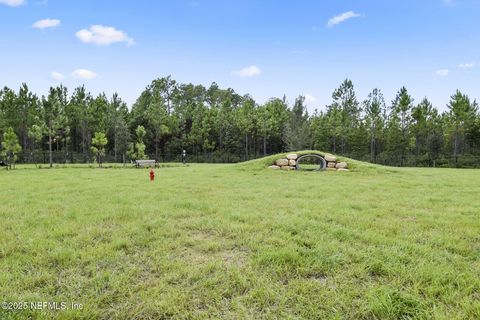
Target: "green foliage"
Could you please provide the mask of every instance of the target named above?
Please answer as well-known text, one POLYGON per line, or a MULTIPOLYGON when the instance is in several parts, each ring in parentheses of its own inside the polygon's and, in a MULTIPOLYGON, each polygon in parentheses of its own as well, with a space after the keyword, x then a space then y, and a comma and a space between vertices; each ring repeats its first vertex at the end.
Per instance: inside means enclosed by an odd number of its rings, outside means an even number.
POLYGON ((410 150, 411 142, 410 138, 411 132, 411 113, 413 105, 413 98, 408 93, 406 88, 402 87, 397 94, 396 98, 393 102, 389 116, 386 133, 386 144, 387 146, 386 151, 397 158, 397 165, 404 166, 406 162, 406 157, 410 150))
POLYGON ((92 139, 92 145, 91 149, 94 154, 96 155, 97 161, 100 168, 102 165, 102 158, 105 154, 105 146, 107 145, 108 141, 106 137, 105 133, 100 132, 96 132, 93 138, 92 139))
POLYGON ((361 109, 357 100, 352 81, 346 79, 332 94, 333 103, 327 107, 327 111, 316 115, 311 121, 315 123, 312 129, 316 131, 312 134, 318 139, 314 143, 315 147, 330 150, 334 153, 350 154, 357 152, 363 148, 362 144, 366 137, 364 127, 361 126, 361 119, 360 115, 361 109), (322 119, 317 120, 318 116, 322 119))
POLYGON ((15 163, 17 159, 17 155, 22 149, 18 141, 18 138, 14 131, 12 127, 9 127, 3 135, 3 140, 1 143, 2 148, 1 150, 1 154, 6 160, 7 164, 7 168, 11 168, 15 166, 15 163))
POLYGON ((300 96, 295 100, 295 103, 292 109, 283 131, 283 140, 285 143, 287 151, 301 150, 306 148, 311 147, 311 141, 309 129, 309 119, 308 112, 304 103, 306 97, 300 96))
POLYGON ((478 115, 478 106, 475 100, 472 103, 468 97, 457 90, 455 94, 451 96, 451 100, 448 105, 449 111, 447 115, 449 122, 448 121, 449 138, 453 146, 453 155, 455 159, 455 165, 458 166, 458 155, 464 152, 468 145, 468 136, 474 128, 475 122, 478 115))
POLYGON ((368 99, 363 103, 364 107, 365 115, 365 124, 367 132, 368 137, 370 141, 369 147, 370 151, 370 161, 375 163, 377 161, 377 157, 382 150, 384 144, 385 118, 386 110, 385 101, 383 95, 379 89, 375 89, 368 95, 368 99))
POLYGON ((34 124, 29 130, 28 133, 29 138, 30 138, 35 142, 40 142, 43 137, 43 133, 44 135, 45 128, 39 125, 34 124))
POLYGON ((145 159, 145 145, 143 142, 143 140, 146 134, 145 128, 142 126, 138 126, 135 131, 136 135, 136 142, 131 144, 128 152, 129 156, 132 160, 140 160, 145 159))
POLYGON ((57 149, 62 136, 62 131, 65 135, 69 130, 67 123, 66 107, 67 103, 67 88, 62 86, 51 87, 47 98, 42 97, 42 114, 47 131, 48 139, 49 163, 51 169, 53 166, 53 145, 56 141, 57 149))
POLYGON ((0 89, 0 136, 11 126, 17 135, 23 151, 18 156, 19 162, 36 162, 35 154, 41 159, 44 152, 48 150, 50 166, 55 162, 89 162, 92 158, 92 142, 95 132, 104 132, 108 140, 104 158, 116 162, 125 162, 139 157, 159 160, 174 159, 184 150, 196 161, 242 161, 269 154, 313 148, 381 164, 400 166, 447 166, 480 167, 480 119, 477 103, 459 91, 452 95, 447 111, 442 113, 425 98, 416 105, 405 87, 400 89, 391 104, 387 105, 381 91, 375 88, 360 104, 352 80, 346 79, 332 92, 332 101, 325 109, 307 113, 304 97, 300 96, 290 106, 286 98, 272 98, 261 104, 248 94, 241 96, 230 88, 220 88, 215 82, 208 86, 178 83, 169 76, 153 80, 142 92, 131 108, 115 93, 109 98, 103 93, 93 96, 84 86, 76 87, 70 96, 64 86, 51 87, 47 96, 38 97, 24 84, 16 91, 6 88, 0 89), (140 125, 146 130, 140 143, 135 131, 140 125), (42 135, 39 128, 44 128, 42 135))

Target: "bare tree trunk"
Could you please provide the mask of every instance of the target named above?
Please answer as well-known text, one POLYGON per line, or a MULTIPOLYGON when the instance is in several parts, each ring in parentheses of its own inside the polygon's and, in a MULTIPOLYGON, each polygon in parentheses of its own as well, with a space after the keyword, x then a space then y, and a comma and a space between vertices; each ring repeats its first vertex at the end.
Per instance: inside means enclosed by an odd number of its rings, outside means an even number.
POLYGON ((24 125, 24 129, 22 130, 23 132, 22 131, 23 139, 23 150, 27 150, 28 143, 28 139, 26 125, 24 125))
POLYGON ((89 162, 88 155, 88 135, 85 121, 82 121, 82 129, 81 127, 82 133, 82 151, 84 158, 85 163, 89 162))
POLYGON ((249 160, 248 159, 248 134, 245 134, 245 161, 249 160))
POLYGON ((374 162, 375 162, 375 156, 376 152, 375 147, 375 139, 372 135, 371 143, 371 147, 370 145, 371 151, 371 161, 374 162))
POLYGON ((222 127, 219 133, 219 150, 222 150, 223 148, 223 131, 224 131, 222 127))
POLYGON ((115 126, 114 137, 114 153, 115 163, 117 163, 117 130, 115 126))
POLYGON ((64 148, 64 162, 66 165, 68 158, 67 160, 68 156, 68 141, 67 134, 65 134, 64 141, 65 141, 64 148))
POLYGON ((458 165, 458 135, 458 131, 455 132, 454 145, 454 157, 455 167, 459 166, 458 165))
POLYGON ((49 129, 49 165, 51 169, 53 167, 52 146, 52 141, 51 126, 49 129))
POLYGON ((265 134, 263 137, 263 152, 265 157, 267 154, 266 147, 267 149, 267 138, 265 134))

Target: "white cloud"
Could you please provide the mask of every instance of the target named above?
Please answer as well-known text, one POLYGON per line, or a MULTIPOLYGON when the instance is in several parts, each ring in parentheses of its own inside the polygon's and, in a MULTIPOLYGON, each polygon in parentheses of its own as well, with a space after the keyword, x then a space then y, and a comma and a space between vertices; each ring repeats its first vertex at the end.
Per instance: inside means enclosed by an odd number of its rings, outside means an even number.
POLYGON ((477 65, 476 61, 471 61, 473 62, 459 64, 459 67, 463 69, 469 69, 473 68, 477 65))
POLYGON ((305 101, 306 104, 313 103, 316 101, 316 98, 310 94, 308 94, 308 93, 304 95, 305 101))
POLYGON ((327 27, 331 28, 337 25, 350 19, 360 17, 361 15, 353 11, 350 11, 343 13, 332 18, 328 21, 327 26, 327 27))
POLYGON ((0 4, 2 4, 13 7, 23 5, 25 1, 23 0, 0 0, 0 4))
POLYGON ((441 70, 437 70, 436 73, 438 76, 445 77, 449 75, 449 70, 447 69, 439 69, 441 70))
POLYGON ((72 76, 75 78, 80 79, 84 79, 88 80, 96 78, 98 76, 95 72, 85 69, 77 69, 72 72, 72 76))
POLYGON ((106 26, 100 25, 93 25, 88 29, 82 29, 75 33, 77 38, 86 43, 92 43, 105 46, 118 42, 124 42, 128 45, 134 45, 135 43, 134 39, 128 36, 124 31, 118 30, 113 27, 106 26))
POLYGON ((59 81, 59 80, 63 80, 64 79, 64 75, 61 73, 54 71, 50 74, 51 79, 59 81))
POLYGON ((32 25, 33 28, 42 29, 50 28, 54 28, 60 25, 61 21, 57 19, 44 19, 36 22, 32 25))
POLYGON ((252 77, 260 75, 262 72, 260 68, 254 65, 253 65, 241 69, 233 73, 236 74, 237 76, 244 77, 252 77))

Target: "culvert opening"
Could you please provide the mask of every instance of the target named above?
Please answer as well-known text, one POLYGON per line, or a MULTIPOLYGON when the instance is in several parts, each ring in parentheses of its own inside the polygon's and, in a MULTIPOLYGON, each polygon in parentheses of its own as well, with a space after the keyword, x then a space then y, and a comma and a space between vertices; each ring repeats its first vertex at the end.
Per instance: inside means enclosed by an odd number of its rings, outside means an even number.
POLYGON ((309 155, 304 155, 299 157, 296 161, 296 170, 309 171, 318 171, 323 170, 327 167, 326 162, 324 158, 319 155, 311 154, 307 154, 309 155))

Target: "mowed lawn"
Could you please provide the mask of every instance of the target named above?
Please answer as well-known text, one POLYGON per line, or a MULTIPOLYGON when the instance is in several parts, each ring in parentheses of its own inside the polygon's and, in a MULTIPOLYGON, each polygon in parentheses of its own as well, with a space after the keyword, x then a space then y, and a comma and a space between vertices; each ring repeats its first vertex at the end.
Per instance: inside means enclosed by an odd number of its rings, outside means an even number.
POLYGON ((59 168, 55 169, 19 168, 13 171, 0 170, 0 302, 65 302, 70 307, 65 310, 0 310, 0 319, 203 319, 480 319, 480 170, 430 169, 397 169, 358 165, 353 172, 287 172, 264 169, 262 162, 246 165, 217 165, 197 164, 159 168, 153 183, 148 180, 148 169, 59 168), (82 304, 82 310, 71 310, 70 303, 82 304))

